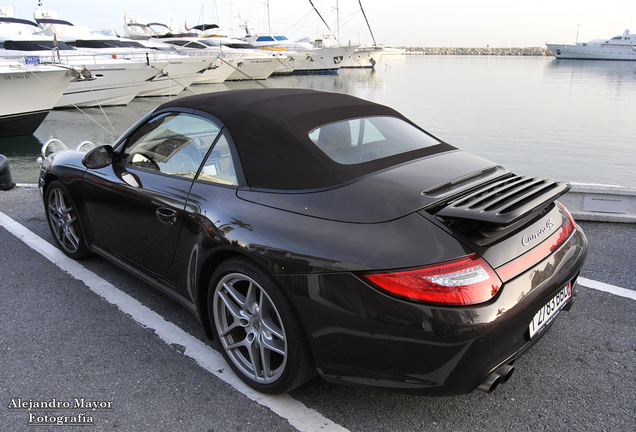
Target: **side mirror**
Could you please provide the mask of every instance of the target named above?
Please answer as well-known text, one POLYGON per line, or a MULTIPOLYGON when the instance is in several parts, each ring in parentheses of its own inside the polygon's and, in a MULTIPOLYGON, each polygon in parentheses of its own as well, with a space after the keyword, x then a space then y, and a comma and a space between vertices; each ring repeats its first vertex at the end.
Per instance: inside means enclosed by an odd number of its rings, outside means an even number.
POLYGON ((104 145, 95 148, 91 150, 86 154, 82 160, 83 165, 90 169, 96 169, 103 168, 111 164, 113 159, 113 155, 114 151, 112 146, 108 145, 104 145))

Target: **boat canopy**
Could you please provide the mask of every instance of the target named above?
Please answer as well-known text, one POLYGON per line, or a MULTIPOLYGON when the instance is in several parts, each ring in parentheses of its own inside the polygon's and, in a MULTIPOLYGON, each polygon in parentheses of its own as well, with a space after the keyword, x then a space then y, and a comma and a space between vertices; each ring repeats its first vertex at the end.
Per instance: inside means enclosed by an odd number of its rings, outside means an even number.
POLYGON ((21 24, 28 25, 36 27, 38 27, 39 26, 35 23, 31 21, 24 19, 8 17, 0 17, 0 23, 15 24, 21 24))
POLYGON ((191 29, 196 30, 205 31, 211 29, 218 29, 219 27, 218 25, 214 24, 201 24, 191 28, 191 29))
POLYGON ((68 21, 58 19, 46 18, 37 18, 36 21, 39 24, 57 24, 70 26, 74 26, 73 24, 68 21))

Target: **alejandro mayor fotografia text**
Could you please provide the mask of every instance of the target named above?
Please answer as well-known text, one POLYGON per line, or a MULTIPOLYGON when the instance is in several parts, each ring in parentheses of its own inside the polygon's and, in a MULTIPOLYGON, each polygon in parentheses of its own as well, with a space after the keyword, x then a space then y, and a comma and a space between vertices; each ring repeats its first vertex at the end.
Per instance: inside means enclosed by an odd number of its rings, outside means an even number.
POLYGON ((59 400, 55 398, 48 400, 40 400, 16 398, 12 398, 7 407, 9 411, 28 413, 28 425, 94 425, 93 412, 100 411, 113 411, 114 407, 114 401, 87 400, 86 398, 74 398, 71 400, 59 400), (62 412, 63 411, 69 411, 69 413, 52 415, 52 413, 62 412))

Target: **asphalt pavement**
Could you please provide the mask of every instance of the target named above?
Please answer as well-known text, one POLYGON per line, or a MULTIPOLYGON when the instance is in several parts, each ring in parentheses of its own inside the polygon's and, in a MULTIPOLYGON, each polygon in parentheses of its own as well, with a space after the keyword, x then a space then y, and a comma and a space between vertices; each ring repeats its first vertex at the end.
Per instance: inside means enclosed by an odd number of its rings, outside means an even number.
MULTIPOLYGON (((283 398, 261 399, 226 382, 222 374, 232 374, 222 366, 209 370, 187 355, 179 343, 166 343, 154 328, 141 326, 134 318, 93 292, 87 285, 40 254, 4 227, 0 227, 0 431, 19 431, 239 431, 347 430, 354 431, 530 431, 543 430, 636 431, 636 299, 582 286, 572 311, 562 313, 542 341, 516 362, 516 370, 510 381, 491 394, 476 393, 448 398, 418 397, 332 385, 317 378, 283 398), (40 402, 54 403, 63 408, 84 403, 83 409, 49 410, 31 406, 40 402), (62 416, 75 416, 75 426, 62 426, 52 423, 62 416)), ((583 222, 582 226, 590 241, 589 257, 582 274, 584 278, 636 292, 636 225, 583 222)), ((99 257, 90 257, 79 264, 209 348, 215 349, 214 342, 207 340, 195 318, 180 305, 99 257)), ((38 189, 19 187, 0 193, 0 212, 52 245, 38 189)))

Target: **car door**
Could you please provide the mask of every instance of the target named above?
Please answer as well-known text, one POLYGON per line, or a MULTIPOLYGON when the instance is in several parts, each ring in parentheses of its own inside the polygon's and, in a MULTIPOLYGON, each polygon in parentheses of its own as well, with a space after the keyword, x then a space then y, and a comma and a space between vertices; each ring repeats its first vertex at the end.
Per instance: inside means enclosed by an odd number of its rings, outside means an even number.
POLYGON ((178 241, 186 203, 194 179, 221 129, 216 122, 190 113, 178 112, 164 112, 152 117, 142 124, 117 148, 113 163, 105 168, 88 170, 85 175, 83 192, 87 214, 90 225, 90 234, 93 244, 130 261, 158 275, 165 275, 170 268, 178 241))

